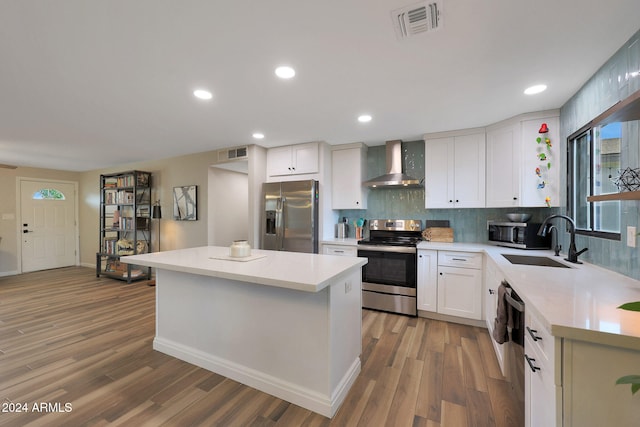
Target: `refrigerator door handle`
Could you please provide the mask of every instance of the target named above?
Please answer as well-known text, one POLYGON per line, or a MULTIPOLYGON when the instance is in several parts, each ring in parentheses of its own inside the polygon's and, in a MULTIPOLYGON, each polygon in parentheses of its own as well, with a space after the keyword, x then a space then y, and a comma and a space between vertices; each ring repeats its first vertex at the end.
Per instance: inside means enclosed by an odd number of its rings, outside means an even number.
POLYGON ((284 242, 284 205, 285 201, 284 197, 277 198, 276 219, 276 246, 277 246, 276 250, 282 250, 284 242))

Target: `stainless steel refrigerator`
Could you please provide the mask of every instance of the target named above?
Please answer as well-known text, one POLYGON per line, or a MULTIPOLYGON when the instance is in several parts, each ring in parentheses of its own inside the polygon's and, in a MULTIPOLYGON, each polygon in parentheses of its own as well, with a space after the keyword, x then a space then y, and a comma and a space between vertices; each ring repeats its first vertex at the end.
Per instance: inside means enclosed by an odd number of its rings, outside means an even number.
POLYGON ((290 251, 295 252, 318 253, 318 210, 319 188, 318 181, 313 180, 263 183, 263 199, 261 219, 262 228, 260 245, 261 249, 290 251))

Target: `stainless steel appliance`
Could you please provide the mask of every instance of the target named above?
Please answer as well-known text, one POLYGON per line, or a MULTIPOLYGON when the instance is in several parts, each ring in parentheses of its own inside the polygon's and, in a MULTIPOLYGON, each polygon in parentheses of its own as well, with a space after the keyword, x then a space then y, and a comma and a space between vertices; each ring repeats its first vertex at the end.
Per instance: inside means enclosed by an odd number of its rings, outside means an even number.
POLYGON ((488 237, 489 243, 502 246, 524 249, 547 249, 551 247, 551 241, 550 236, 539 236, 537 233, 540 227, 540 223, 514 222, 510 222, 488 221, 488 237))
POLYGON ((403 173, 402 168, 402 140, 386 141, 386 161, 387 173, 383 175, 364 182, 363 185, 373 188, 392 188, 396 187, 401 188, 405 188, 409 187, 413 188, 422 186, 422 181, 416 178, 411 177, 403 173))
POLYGON ((417 245, 421 240, 422 222, 418 220, 406 220, 379 219, 368 221, 369 239, 358 241, 358 256, 368 258, 368 264, 362 268, 362 297, 363 307, 380 310, 411 315, 417 315, 416 293, 417 283, 417 245))
POLYGON ((262 225, 260 247, 262 249, 312 253, 318 253, 318 211, 319 189, 318 181, 313 180, 263 183, 263 208, 261 218, 262 225))
POLYGON ((511 307, 513 315, 513 328, 509 329, 510 340, 505 343, 505 375, 510 384, 513 393, 521 411, 524 413, 524 378, 525 360, 528 360, 524 353, 525 311, 525 304, 515 291, 506 282, 502 282, 507 288, 505 295, 506 303, 511 307))

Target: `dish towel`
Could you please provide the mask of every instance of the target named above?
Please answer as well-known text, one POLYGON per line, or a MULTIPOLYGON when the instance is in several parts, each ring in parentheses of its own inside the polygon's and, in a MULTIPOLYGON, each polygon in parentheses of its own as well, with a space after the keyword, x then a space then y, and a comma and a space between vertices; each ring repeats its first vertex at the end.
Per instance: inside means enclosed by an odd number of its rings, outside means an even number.
POLYGON ((507 292, 507 287, 503 281, 498 288, 498 299, 497 304, 496 317, 494 320, 493 338, 497 343, 502 344, 510 340, 507 327, 510 326, 510 318, 511 306, 506 301, 505 296, 507 292))

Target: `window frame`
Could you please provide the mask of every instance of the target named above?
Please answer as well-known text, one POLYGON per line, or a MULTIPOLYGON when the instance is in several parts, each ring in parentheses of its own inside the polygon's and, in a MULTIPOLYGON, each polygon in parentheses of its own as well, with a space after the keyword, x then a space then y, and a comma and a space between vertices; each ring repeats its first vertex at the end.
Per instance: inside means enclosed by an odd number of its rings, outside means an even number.
MULTIPOLYGON (((575 141, 586 135, 588 139, 589 161, 588 196, 593 196, 595 189, 595 145, 596 137, 595 132, 598 127, 592 122, 576 131, 567 138, 567 193, 566 206, 568 215, 575 221, 576 215, 574 203, 576 190, 575 161, 575 141)), ((597 211, 596 204, 602 202, 588 202, 589 215, 588 216, 588 229, 583 228, 579 228, 577 223, 575 230, 576 234, 611 240, 621 241, 621 231, 614 232, 594 230, 597 221, 596 216, 597 211)), ((618 213, 621 225, 621 210, 619 206, 618 213)))

